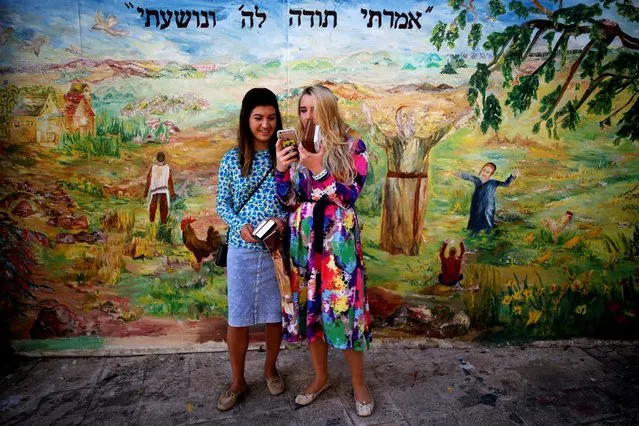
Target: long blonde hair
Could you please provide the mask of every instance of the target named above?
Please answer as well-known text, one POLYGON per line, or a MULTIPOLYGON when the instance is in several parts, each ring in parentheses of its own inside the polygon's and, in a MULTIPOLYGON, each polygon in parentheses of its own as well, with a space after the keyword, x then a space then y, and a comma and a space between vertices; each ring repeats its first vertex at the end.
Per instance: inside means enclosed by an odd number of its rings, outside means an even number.
MULTIPOLYGON (((303 92, 298 103, 298 115, 300 110, 302 96, 308 95, 312 96, 314 101, 314 122, 320 126, 322 135, 322 139, 326 152, 324 159, 324 165, 335 177, 339 181, 348 185, 352 184, 356 176, 356 169, 351 155, 347 138, 347 134, 349 127, 344 123, 339 110, 336 96, 326 86, 316 85, 307 87, 303 92)), ((298 124, 298 134, 303 134, 303 123, 298 124)))

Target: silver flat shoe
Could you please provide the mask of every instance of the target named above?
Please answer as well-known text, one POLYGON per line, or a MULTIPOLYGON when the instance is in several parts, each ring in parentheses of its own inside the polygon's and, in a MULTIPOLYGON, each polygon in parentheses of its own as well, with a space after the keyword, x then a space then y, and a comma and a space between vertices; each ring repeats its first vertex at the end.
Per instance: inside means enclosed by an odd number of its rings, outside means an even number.
POLYGON ((295 403, 299 406, 305 406, 310 404, 323 392, 330 387, 330 382, 327 382, 318 392, 309 394, 303 393, 303 392, 298 394, 295 399, 295 403))
POLYGON ((371 401, 367 403, 360 402, 356 400, 355 399, 355 403, 356 413, 361 417, 367 417, 371 415, 373 413, 374 409, 374 402, 372 394, 370 390, 367 385, 367 388, 368 391, 371 396, 371 401))

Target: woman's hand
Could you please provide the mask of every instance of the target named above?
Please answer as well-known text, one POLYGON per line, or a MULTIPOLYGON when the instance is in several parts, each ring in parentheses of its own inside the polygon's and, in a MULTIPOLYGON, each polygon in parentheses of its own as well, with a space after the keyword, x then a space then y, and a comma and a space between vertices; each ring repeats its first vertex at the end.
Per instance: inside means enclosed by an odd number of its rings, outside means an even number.
POLYGON ((282 142, 279 138, 276 143, 276 168, 279 172, 284 173, 289 169, 291 164, 296 161, 298 157, 297 150, 296 146, 290 146, 285 148, 282 146, 282 142))
POLYGON ((241 229, 240 234, 241 238, 245 241, 251 243, 259 243, 259 240, 255 239, 252 235, 253 231, 253 228, 251 224, 245 224, 241 229))
POLYGON ((325 154, 325 148, 323 144, 320 144, 320 150, 316 153, 312 153, 305 149, 301 143, 298 145, 299 157, 300 157, 299 162, 309 170, 313 175, 317 175, 319 173, 325 168, 323 163, 323 159, 325 154))
POLYGON ((273 217, 272 219, 274 220, 280 233, 283 235, 285 230, 286 224, 286 223, 282 218, 278 217, 273 217))

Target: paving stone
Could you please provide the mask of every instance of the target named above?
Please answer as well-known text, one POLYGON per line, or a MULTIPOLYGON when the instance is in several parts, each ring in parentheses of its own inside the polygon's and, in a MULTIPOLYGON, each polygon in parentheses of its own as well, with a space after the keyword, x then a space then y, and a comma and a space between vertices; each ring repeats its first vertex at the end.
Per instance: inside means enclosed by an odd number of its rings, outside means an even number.
POLYGON ((278 410, 276 411, 270 411, 267 416, 263 413, 247 413, 241 416, 229 417, 220 419, 216 419, 215 424, 218 425, 265 426, 292 426, 301 425, 295 417, 293 412, 289 410, 278 410))
POLYGON ((129 358, 119 358, 107 359, 100 377, 96 385, 93 398, 89 408, 91 412, 104 410, 107 411, 114 409, 120 406, 136 406, 144 390, 144 372, 145 364, 152 361, 153 357, 133 357, 129 358))
POLYGON ((210 424, 267 425, 471 425, 639 424, 639 384, 636 379, 637 357, 633 351, 637 347, 622 344, 582 348, 574 346, 557 347, 549 343, 543 346, 480 346, 420 349, 397 346, 391 349, 377 348, 365 353, 367 379, 376 403, 376 410, 370 418, 360 418, 355 414, 349 369, 341 351, 329 350, 329 373, 332 386, 310 406, 295 409, 294 397, 312 378, 313 372, 306 348, 281 351, 278 366, 287 383, 286 393, 273 397, 267 392, 263 377, 264 352, 250 351, 247 355, 246 374, 251 390, 245 400, 232 410, 222 413, 215 408, 218 396, 231 379, 228 353, 201 353, 102 358, 51 358, 28 361, 0 379, 0 424, 164 425, 210 424))
POLYGON ((332 389, 328 389, 324 394, 310 405, 294 410, 294 417, 297 423, 301 425, 344 426, 351 426, 353 425, 347 412, 348 408, 344 407, 339 398, 336 397, 334 393, 326 395, 332 389))
POLYGON ((19 420, 19 424, 27 425, 60 424, 80 424, 86 411, 91 392, 91 388, 51 393, 41 399, 36 409, 19 420))

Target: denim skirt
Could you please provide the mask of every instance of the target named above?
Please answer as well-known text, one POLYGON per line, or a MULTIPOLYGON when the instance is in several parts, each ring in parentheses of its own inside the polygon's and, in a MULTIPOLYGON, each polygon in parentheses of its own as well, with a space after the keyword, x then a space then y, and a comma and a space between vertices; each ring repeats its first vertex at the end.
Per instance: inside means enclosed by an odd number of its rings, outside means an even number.
POLYGON ((278 285, 275 274, 274 265, 270 253, 251 249, 233 247, 229 246, 227 260, 228 313, 228 324, 233 327, 244 327, 264 323, 281 323, 281 299, 278 285))

